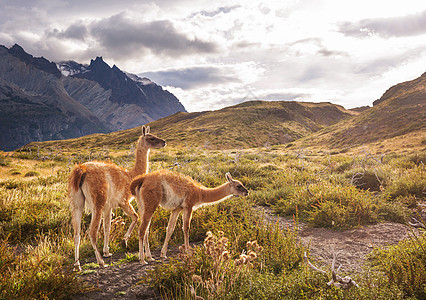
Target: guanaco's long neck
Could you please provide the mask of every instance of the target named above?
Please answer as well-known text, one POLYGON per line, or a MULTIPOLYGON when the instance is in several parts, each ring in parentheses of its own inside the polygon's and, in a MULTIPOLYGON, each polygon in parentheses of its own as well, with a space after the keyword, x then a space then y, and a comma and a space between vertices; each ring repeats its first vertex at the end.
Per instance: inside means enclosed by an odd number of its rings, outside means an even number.
POLYGON ((135 164, 133 168, 129 171, 131 177, 135 177, 135 176, 148 173, 149 163, 149 154, 150 150, 148 147, 147 149, 143 149, 140 151, 136 150, 135 157, 135 164))
POLYGON ((217 202, 223 200, 225 200, 227 197, 232 195, 229 189, 229 185, 227 183, 215 188, 205 188, 201 189, 201 193, 202 199, 201 198, 202 203, 210 203, 217 202))

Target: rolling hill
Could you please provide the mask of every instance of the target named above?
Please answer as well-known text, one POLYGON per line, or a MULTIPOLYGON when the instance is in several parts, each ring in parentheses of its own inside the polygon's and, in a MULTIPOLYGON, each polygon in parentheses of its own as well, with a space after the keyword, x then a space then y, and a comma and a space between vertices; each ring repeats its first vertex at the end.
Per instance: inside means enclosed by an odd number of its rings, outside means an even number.
MULTIPOLYGON (((150 123, 152 132, 165 139, 171 147, 185 146, 204 147, 210 149, 220 149, 243 148, 285 144, 290 149, 314 147, 322 149, 344 149, 373 144, 382 151, 389 149, 396 150, 409 147, 424 150, 426 143, 426 120, 425 115, 426 93, 426 72, 420 78, 398 84, 388 89, 381 98, 375 101, 373 107, 351 110, 347 110, 340 106, 328 103, 314 103, 287 101, 251 101, 214 111, 188 113, 180 112, 150 123)), ((134 142, 140 134, 140 127, 107 134, 96 134, 69 140, 45 142, 37 145, 77 148, 82 147, 103 147, 122 148, 134 142)))
MULTIPOLYGON (((210 111, 190 113, 179 112, 175 114, 150 123, 152 132, 165 139, 169 145, 174 147, 185 146, 200 146, 212 149, 257 147, 268 145, 284 144, 308 135, 330 125, 351 117, 354 113, 347 110, 340 106, 328 103, 311 103, 288 101, 251 101, 214 111, 210 111)), ((108 146, 117 147, 134 142, 140 134, 140 127, 108 134, 96 134, 76 139, 36 143, 44 146, 77 147, 85 147, 89 146, 96 147, 108 146)))
MULTIPOLYGON (((397 84, 388 89, 379 100, 374 101, 374 106, 351 118, 317 132, 307 138, 301 140, 297 145, 310 146, 323 146, 329 148, 353 147, 371 143, 376 143, 391 139, 416 134, 423 140, 419 143, 426 143, 426 72, 421 76, 413 80, 397 84)), ((401 142, 403 139, 399 138, 401 142)))

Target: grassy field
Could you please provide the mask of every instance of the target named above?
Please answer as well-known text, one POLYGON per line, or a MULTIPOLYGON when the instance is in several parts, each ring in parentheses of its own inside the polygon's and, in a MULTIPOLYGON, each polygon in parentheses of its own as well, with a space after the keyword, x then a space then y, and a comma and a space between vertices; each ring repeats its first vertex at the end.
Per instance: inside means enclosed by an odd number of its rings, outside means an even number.
MULTIPOLYGON (((191 255, 181 253, 177 258, 154 269, 146 280, 165 297, 191 299, 191 289, 205 299, 235 299, 239 298, 260 299, 426 299, 426 236, 423 234, 387 249, 375 249, 366 263, 364 272, 351 275, 361 287, 344 290, 326 286, 326 277, 307 268, 302 255, 307 251, 298 241, 296 231, 281 232, 276 226, 265 226, 257 205, 270 206, 276 213, 313 226, 342 230, 387 221, 404 223, 421 210, 419 204, 424 203, 426 184, 426 151, 387 152, 385 156, 374 149, 360 148, 354 151, 325 151, 287 148, 282 145, 268 148, 209 150, 205 147, 164 148, 151 153, 151 170, 170 169, 190 175, 206 186, 213 187, 225 182, 224 174, 228 171, 251 191, 246 198, 233 198, 218 205, 202 208, 195 212, 191 226, 190 241, 199 243, 191 255)), ((72 270, 73 256, 73 241, 67 197, 67 177, 74 164, 92 160, 110 160, 126 168, 133 166, 133 148, 125 145, 108 148, 102 146, 92 147, 88 145, 63 148, 24 148, 14 153, 0 156, 0 299, 55 299, 66 298, 83 289, 77 273, 72 270)), ((110 246, 112 253, 125 252, 119 243, 131 221, 117 208, 112 226, 110 246)), ((151 227, 150 240, 152 248, 161 247, 169 214, 159 209, 154 216, 151 227)), ((84 215, 81 248, 82 262, 94 256, 87 234, 91 215, 84 215)), ((181 231, 176 229, 171 241, 171 247, 182 244, 183 239, 181 231)), ((138 239, 135 230, 129 241, 130 251, 137 251, 138 239)), ((104 238, 100 229, 99 248, 104 238)))

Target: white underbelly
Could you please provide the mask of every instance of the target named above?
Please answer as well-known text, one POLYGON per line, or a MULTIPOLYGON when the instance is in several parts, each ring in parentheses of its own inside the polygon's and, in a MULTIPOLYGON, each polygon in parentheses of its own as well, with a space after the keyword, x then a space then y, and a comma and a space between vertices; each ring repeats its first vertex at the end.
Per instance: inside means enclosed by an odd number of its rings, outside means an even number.
POLYGON ((162 183, 163 189, 163 193, 164 193, 161 201, 160 204, 161 207, 167 210, 173 210, 182 206, 184 199, 185 198, 181 196, 177 194, 176 194, 172 187, 168 184, 168 183, 164 182, 162 183))

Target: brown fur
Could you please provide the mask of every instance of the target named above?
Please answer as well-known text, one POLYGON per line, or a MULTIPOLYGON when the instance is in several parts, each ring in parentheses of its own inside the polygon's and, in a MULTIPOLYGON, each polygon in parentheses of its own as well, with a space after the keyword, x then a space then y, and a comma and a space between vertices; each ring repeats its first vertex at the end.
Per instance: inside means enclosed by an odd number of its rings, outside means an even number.
MULTIPOLYGON (((183 215, 183 229, 185 241, 185 248, 189 249, 189 230, 192 213, 193 210, 205 204, 214 204, 224 200, 229 196, 234 195, 247 196, 248 192, 240 182, 232 179, 231 175, 227 172, 226 177, 228 182, 216 188, 207 188, 189 177, 178 173, 164 170, 138 176, 131 181, 130 188, 131 192, 135 195, 138 203, 139 210, 143 212, 141 224, 139 230, 139 256, 141 263, 145 264, 144 241, 147 240, 147 234, 152 216, 157 207, 161 206, 166 209, 172 211, 167 228, 166 238, 161 253, 161 257, 166 257, 168 242, 174 230, 177 218, 181 211, 183 215)), ((148 246, 145 244, 148 259, 152 259, 148 246)))
POLYGON ((89 230, 89 235, 98 262, 102 267, 104 264, 96 245, 97 235, 102 217, 104 218, 104 246, 103 248, 104 256, 110 256, 108 244, 111 221, 112 208, 121 207, 127 215, 132 218, 132 222, 124 237, 125 244, 138 220, 138 216, 130 203, 131 199, 130 191, 128 187, 133 177, 139 174, 148 172, 148 157, 150 148, 160 148, 165 146, 165 141, 153 135, 149 134, 149 127, 142 126, 142 134, 138 141, 138 145, 136 151, 136 161, 134 167, 129 171, 121 167, 109 162, 89 162, 82 164, 76 166, 70 175, 69 182, 69 195, 74 233, 75 245, 75 253, 76 267, 80 269, 79 258, 79 251, 81 219, 84 206, 88 207, 92 214, 92 218, 89 230))
POLYGON ((82 183, 82 177, 84 181, 84 177, 86 176, 82 176, 86 173, 86 166, 84 165, 79 165, 75 167, 71 173, 69 179, 69 185, 68 190, 70 191, 73 189, 75 191, 79 189, 82 183))

